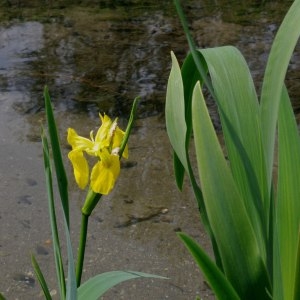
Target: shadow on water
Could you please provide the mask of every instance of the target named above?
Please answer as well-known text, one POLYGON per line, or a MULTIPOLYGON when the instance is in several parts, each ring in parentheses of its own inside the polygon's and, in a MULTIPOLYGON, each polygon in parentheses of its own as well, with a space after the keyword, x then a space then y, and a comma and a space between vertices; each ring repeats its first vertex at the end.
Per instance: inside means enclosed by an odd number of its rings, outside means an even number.
MULTIPOLYGON (((42 91, 45 84, 49 86, 61 135, 64 155, 68 150, 65 140, 66 129, 71 126, 83 135, 98 126, 98 112, 105 112, 112 116, 120 116, 121 127, 125 124, 134 97, 141 96, 137 122, 130 143, 130 158, 122 164, 122 172, 116 188, 111 195, 105 198, 92 216, 84 275, 84 279, 103 271, 125 269, 149 272, 169 277, 168 281, 140 281, 127 283, 109 292, 104 299, 194 299, 196 294, 201 294, 203 299, 213 299, 210 292, 189 255, 176 237, 176 231, 182 230, 190 234, 209 250, 210 246, 198 221, 198 213, 188 183, 183 193, 178 193, 174 182, 172 166, 172 154, 165 130, 163 111, 166 85, 170 68, 170 51, 173 50, 181 62, 187 51, 187 44, 171 1, 32 1, 10 1, 0 1, 0 158, 0 186, 2 193, 0 204, 0 278, 0 291, 10 299, 38 299, 42 297, 30 265, 30 253, 35 252, 50 283, 51 293, 58 299, 56 287, 41 157, 40 124, 44 122, 44 113, 42 91)), ((259 89, 270 46, 282 18, 291 2, 269 1, 263 6, 257 1, 189 1, 183 1, 194 37, 200 48, 232 44, 238 47, 245 56, 259 89)), ((72 233, 78 233, 79 213, 84 193, 78 190, 73 181, 69 163, 65 160, 69 175, 72 204, 72 233)), ((287 84, 290 88, 295 110, 299 110, 299 82, 299 55, 297 51, 291 62, 287 84)), ((214 103, 208 102, 215 124, 219 128, 214 103)))

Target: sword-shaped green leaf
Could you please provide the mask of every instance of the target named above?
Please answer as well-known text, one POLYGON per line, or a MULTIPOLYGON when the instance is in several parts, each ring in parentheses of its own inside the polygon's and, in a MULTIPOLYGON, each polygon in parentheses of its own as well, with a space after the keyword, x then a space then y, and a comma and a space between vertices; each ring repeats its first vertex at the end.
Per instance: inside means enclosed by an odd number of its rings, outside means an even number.
POLYGON ((68 226, 69 226, 69 212, 68 189, 68 182, 65 170, 61 153, 60 144, 59 140, 55 121, 50 97, 49 92, 47 87, 45 87, 44 92, 45 107, 48 127, 49 136, 52 149, 55 168, 58 186, 62 205, 64 213, 65 214, 68 226))
POLYGON ((297 254, 296 265, 295 283, 294 296, 293 300, 299 300, 300 298, 300 283, 299 285, 300 279, 300 229, 299 227, 298 240, 297 254))
POLYGON ((268 236, 269 200, 266 179, 264 155, 262 148, 261 135, 261 131, 259 121, 259 107, 256 93, 249 69, 242 55, 235 47, 227 46, 199 50, 205 59, 210 74, 221 121, 227 151, 233 176, 243 200, 256 235, 263 259, 266 261, 266 241, 268 236))
POLYGON ((166 122, 168 135, 172 146, 178 158, 186 171, 188 172, 188 166, 186 146, 186 139, 187 127, 185 119, 185 113, 184 92, 182 79, 181 72, 179 65, 173 52, 171 53, 172 61, 172 68, 170 74, 167 88, 166 103, 166 122))
POLYGON ((192 255, 203 273, 209 285, 212 289, 214 291, 215 295, 218 299, 227 300, 236 300, 240 299, 236 292, 226 277, 211 259, 208 255, 192 238, 187 235, 183 233, 179 233, 178 235, 192 255))
POLYGON ((300 186, 299 182, 300 176, 300 139, 296 122, 289 98, 286 90, 284 86, 279 109, 278 128, 278 179, 276 209, 275 215, 279 246, 279 262, 274 262, 280 264, 281 276, 282 276, 283 296, 284 299, 293 299, 295 284, 299 285, 300 282, 295 283, 295 280, 298 266, 296 265, 298 252, 298 236, 300 224, 300 186))
MULTIPOLYGON (((43 274, 41 270, 37 261, 36 260, 34 255, 32 253, 31 258, 32 266, 33 266, 35 274, 42 289, 46 300, 52 300, 52 298, 47 284, 43 274)), ((0 299, 1 300, 1 296, 0 299)))
POLYGON ((166 113, 166 126, 170 141, 174 150, 174 162, 175 176, 177 184, 180 189, 182 188, 184 172, 187 172, 193 188, 202 220, 206 230, 211 237, 215 255, 219 265, 221 268, 217 246, 210 228, 203 199, 202 193, 197 183, 190 163, 188 151, 192 127, 191 107, 192 99, 192 92, 189 90, 193 88, 191 84, 196 82, 196 78, 198 77, 196 69, 192 69, 193 74, 193 78, 190 77, 189 64, 194 65, 190 59, 186 61, 182 73, 174 53, 171 53, 172 61, 172 66, 167 88, 166 105, 165 111, 166 113), (185 81, 185 88, 183 85, 185 81))
POLYGON ((65 299, 66 293, 66 289, 63 264, 59 237, 57 223, 56 212, 55 208, 54 199, 52 179, 52 174, 48 141, 44 131, 42 131, 43 154, 44 160, 44 168, 46 180, 46 184, 48 201, 49 212, 51 228, 53 245, 54 257, 56 267, 56 271, 60 294, 61 300, 65 299))
POLYGON ((81 285, 78 289, 78 300, 85 300, 87 299, 92 300, 97 300, 106 292, 111 288, 120 283, 131 279, 140 278, 149 278, 166 279, 168 278, 155 275, 140 272, 130 271, 112 271, 97 275, 91 278, 81 285))
POLYGON ((261 95, 261 101, 260 114, 262 130, 262 142, 263 140, 266 161, 267 181, 269 192, 271 189, 275 138, 278 115, 278 110, 281 96, 281 92, 289 62, 300 34, 300 0, 295 0, 286 15, 279 29, 273 42, 264 77, 261 95))
POLYGON ((229 166, 225 159, 212 124, 201 90, 199 82, 195 87, 193 95, 193 104, 192 109, 194 136, 199 174, 207 213, 212 230, 219 248, 225 274, 241 298, 242 299, 268 299, 267 290, 270 290, 270 284, 266 269, 250 219, 240 192, 237 187, 229 166))

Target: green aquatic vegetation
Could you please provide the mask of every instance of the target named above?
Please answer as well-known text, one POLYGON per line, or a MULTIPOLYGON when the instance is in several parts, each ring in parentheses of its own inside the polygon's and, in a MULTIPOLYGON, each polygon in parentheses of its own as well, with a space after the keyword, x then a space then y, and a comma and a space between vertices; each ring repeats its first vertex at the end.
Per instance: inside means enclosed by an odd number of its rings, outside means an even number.
POLYGON ((184 233, 178 233, 181 239, 193 256, 218 299, 300 299, 300 175, 300 137, 287 90, 284 81, 289 62, 300 34, 300 0, 295 0, 285 17, 277 33, 272 46, 265 72, 260 97, 258 97, 247 65, 243 56, 235 47, 227 46, 196 50, 179 3, 175 1, 191 50, 181 68, 172 52, 172 67, 168 82, 166 100, 166 122, 169 138, 174 150, 174 168, 177 185, 181 190, 185 172, 189 178, 195 193, 202 221, 211 240, 215 259, 210 258, 198 243, 184 233), (209 114, 202 91, 204 86, 216 101, 223 131, 226 151, 226 157, 220 144, 209 114), (189 152, 190 143, 193 140, 195 146, 200 185, 194 175, 189 152), (276 135, 277 134, 278 157, 274 154, 276 135), (274 163, 278 163, 278 174, 273 172, 274 163))

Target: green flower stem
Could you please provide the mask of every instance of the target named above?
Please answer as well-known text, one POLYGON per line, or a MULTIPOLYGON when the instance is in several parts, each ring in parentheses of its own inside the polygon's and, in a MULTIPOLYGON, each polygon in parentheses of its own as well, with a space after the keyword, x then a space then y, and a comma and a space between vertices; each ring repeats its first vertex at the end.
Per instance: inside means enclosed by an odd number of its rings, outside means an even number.
POLYGON ((103 194, 96 193, 91 189, 89 189, 88 193, 83 206, 81 210, 82 214, 89 216, 92 212, 98 203, 102 195, 103 194))
POLYGON ((90 189, 87 195, 84 205, 81 210, 82 214, 81 225, 80 237, 78 253, 77 260, 76 275, 77 287, 79 287, 81 283, 81 279, 85 253, 87 234, 89 217, 99 201, 102 195, 97 193, 95 193, 90 189))
POLYGON ((81 283, 82 272, 84 260, 85 250, 86 246, 87 234, 88 225, 89 215, 84 215, 86 214, 82 213, 81 225, 80 238, 78 253, 77 262, 76 273, 76 277, 77 287, 79 287, 81 283))

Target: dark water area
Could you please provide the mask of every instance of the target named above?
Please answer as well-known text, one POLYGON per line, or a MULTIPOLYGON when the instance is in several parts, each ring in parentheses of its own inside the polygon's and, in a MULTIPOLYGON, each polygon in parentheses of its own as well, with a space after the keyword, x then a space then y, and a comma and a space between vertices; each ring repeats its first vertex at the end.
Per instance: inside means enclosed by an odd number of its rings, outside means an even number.
MULTIPOLYGON (((26 27, 34 26, 25 30, 33 32, 37 29, 41 35, 41 39, 35 49, 20 49, 21 56, 25 55, 27 61, 22 75, 14 84, 16 89, 30 88, 31 98, 30 103, 24 103, 17 108, 24 113, 35 113, 43 108, 43 102, 40 96, 43 85, 47 84, 59 109, 73 112, 82 111, 92 114, 99 109, 119 116, 128 116, 132 100, 137 96, 141 97, 139 116, 143 118, 163 113, 166 84, 170 67, 170 50, 174 51, 181 61, 188 50, 172 1, 68 1, 50 1, 41 5, 40 1, 27 1, 19 4, 9 1, 12 5, 2 9, 2 16, 5 26, 9 27, 13 24, 26 27)), ((264 5, 257 1, 184 1, 184 8, 189 20, 191 29, 199 47, 210 47, 231 44, 237 46, 245 56, 258 86, 264 71, 269 49, 279 24, 291 1, 269 1, 264 5)), ((6 76, 2 75, 2 86, 9 85, 6 76)), ((298 58, 294 58, 292 69, 297 69, 298 58)), ((1 51, 10 51, 9 47, 1 51)), ((295 75, 291 69, 291 76, 295 75)))
MULTIPOLYGON (((67 6, 58 4, 47 9, 43 16, 37 16, 42 25, 43 34, 41 43, 42 49, 37 48, 29 54, 36 58, 27 65, 29 74, 27 78, 22 78, 20 82, 16 82, 17 87, 31 86, 32 101, 19 108, 25 113, 36 112, 42 108, 42 101, 37 99, 43 85, 47 84, 52 92, 54 98, 59 98, 59 110, 91 112, 100 109, 116 115, 128 115, 132 100, 137 96, 141 96, 140 115, 145 117, 162 112, 164 93, 169 67, 169 51, 176 47, 172 43, 179 31, 175 30, 171 23, 175 13, 172 4, 166 1, 164 6, 154 1, 145 5, 136 1, 121 5, 117 2, 96 5, 90 2, 81 4, 81 6, 71 5, 67 6)), ((21 7, 22 19, 31 19, 26 13, 21 7)), ((27 26, 33 26, 32 31, 36 30, 37 24, 27 22, 27 26)))
MULTIPOLYGON (((54 300, 59 298, 56 284, 42 160, 41 156, 40 125, 45 123, 43 96, 44 85, 48 85, 53 102, 65 157, 69 149, 66 142, 66 129, 73 126, 81 135, 88 135, 91 130, 99 126, 98 113, 106 113, 113 117, 119 117, 121 128, 126 125, 132 101, 137 96, 141 97, 135 128, 129 142, 130 153, 129 160, 122 163, 122 171, 115 190, 102 201, 91 218, 83 280, 108 270, 134 270, 157 274, 171 278, 167 281, 151 280, 140 280, 120 285, 105 295, 104 299, 195 299, 196 294, 205 299, 213 299, 212 294, 190 256, 176 236, 177 231, 187 232, 209 251, 211 247, 199 220, 195 201, 187 180, 183 193, 178 192, 174 180, 172 165, 172 152, 166 133, 164 121, 164 109, 166 86, 170 69, 170 50, 174 51, 181 64, 188 51, 188 47, 172 1, 18 1, 0 1, 0 186, 2 193, 0 201, 0 291, 9 299, 43 299, 42 295, 30 263, 30 254, 35 253, 47 278, 54 300)), ((182 1, 191 31, 199 47, 211 47, 231 44, 237 47, 246 58, 259 91, 271 44, 282 19, 292 2, 288 1, 223 1, 189 1, 182 1)), ((74 247, 76 249, 81 206, 85 193, 78 190, 72 178, 72 172, 66 157, 65 162, 70 181, 71 224, 74 247)), ((299 46, 298 44, 287 75, 287 83, 296 113, 300 110, 299 93, 299 46)), ((218 119, 214 103, 208 100, 214 121, 218 128, 218 119)))

